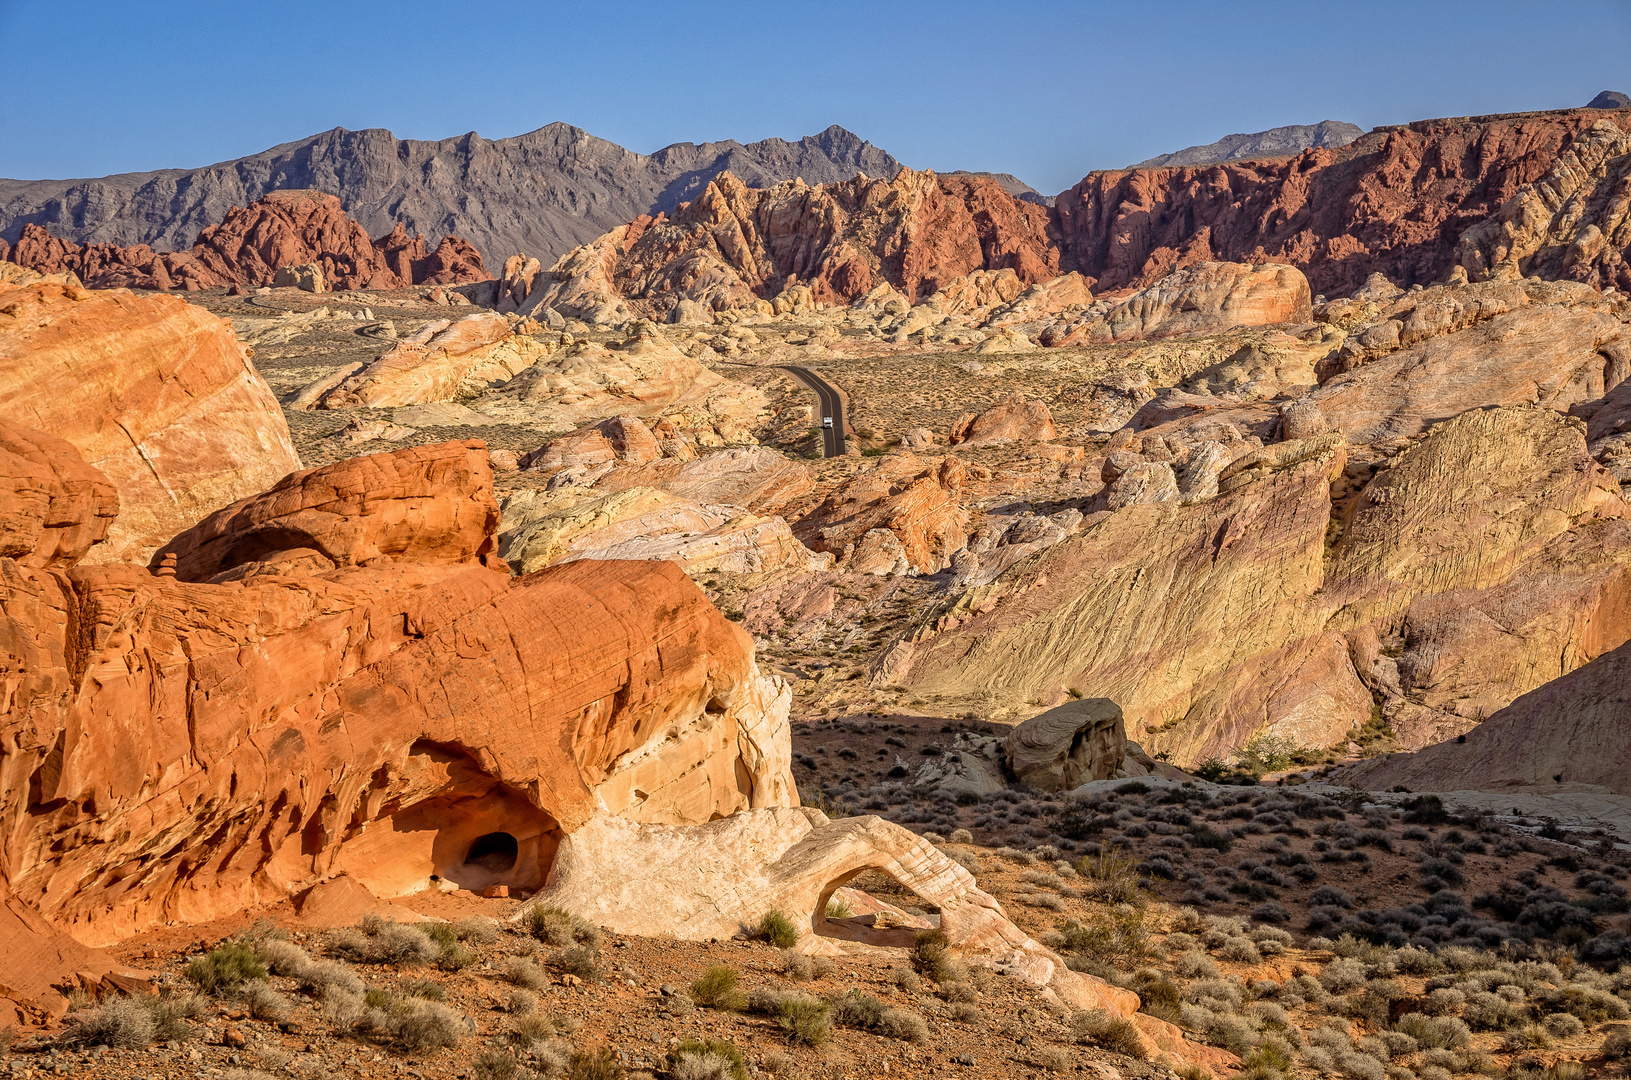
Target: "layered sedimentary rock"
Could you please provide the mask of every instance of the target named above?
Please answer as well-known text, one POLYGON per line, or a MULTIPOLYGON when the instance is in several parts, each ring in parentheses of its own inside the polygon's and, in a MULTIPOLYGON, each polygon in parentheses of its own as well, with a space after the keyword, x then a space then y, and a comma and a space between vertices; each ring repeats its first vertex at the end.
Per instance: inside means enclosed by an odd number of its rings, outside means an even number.
POLYGON ((299 467, 282 411, 226 322, 175 297, 140 297, 123 290, 91 292, 51 282, 14 289, 0 286, 0 417, 68 440, 116 486, 121 502, 121 515, 91 561, 124 558, 144 560, 153 549, 212 509, 264 489, 299 467))
POLYGON ((125 247, 102 243, 79 244, 53 236, 40 224, 26 224, 14 245, 0 239, 0 258, 44 273, 73 272, 91 288, 197 289, 298 283, 298 275, 280 282, 279 272, 308 267, 313 277, 301 286, 312 292, 328 289, 389 289, 421 284, 451 284, 489 280, 479 253, 460 237, 446 236, 432 252, 420 236, 409 237, 401 226, 373 241, 359 224, 347 216, 335 196, 304 190, 273 191, 246 207, 232 207, 220 222, 203 227, 191 248, 159 254, 143 243, 125 247))
POLYGON ((834 489, 813 511, 801 518, 794 527, 795 534, 814 551, 831 553, 843 562, 856 553, 867 533, 877 529, 892 534, 898 541, 907 566, 920 573, 937 573, 966 542, 968 513, 958 502, 967 469, 959 459, 948 456, 936 464, 926 463, 908 452, 886 456, 872 469, 858 474, 834 489))
POLYGON ((516 375, 553 350, 531 338, 514 333, 509 320, 490 311, 452 321, 440 320, 431 323, 378 358, 327 389, 312 388, 312 393, 301 395, 316 408, 385 407, 451 401, 463 390, 474 392, 516 375))
POLYGON ((892 181, 865 177, 810 187, 798 179, 766 188, 751 188, 726 172, 671 216, 641 217, 564 257, 538 282, 523 309, 546 307, 582 317, 606 319, 620 298, 647 302, 666 311, 683 298, 715 310, 750 308, 802 283, 815 303, 849 303, 885 282, 900 288, 909 303, 970 272, 1010 270, 1023 285, 1055 276, 1059 269, 1045 208, 1013 198, 992 181, 901 170, 892 181))
POLYGON ((1631 645, 1621 645, 1582 667, 1524 694, 1460 738, 1430 746, 1417 752, 1374 759, 1344 773, 1343 782, 1375 790, 1390 790, 1400 785, 1415 790, 1452 790, 1541 788, 1558 783, 1598 784, 1620 795, 1631 795, 1631 744, 1626 737, 1626 719, 1631 709, 1631 645))
POLYGON ((997 900, 979 888, 971 874, 919 836, 874 816, 830 820, 817 809, 759 809, 696 828, 669 828, 603 817, 565 838, 557 854, 554 879, 535 903, 558 905, 620 932, 695 940, 724 939, 739 932, 742 917, 772 910, 796 913, 799 952, 839 955, 842 940, 896 948, 911 947, 916 930, 904 913, 873 901, 871 906, 902 917, 893 928, 873 927, 871 919, 827 918, 828 899, 867 869, 883 872, 937 907, 952 955, 1043 988, 1053 1000, 1074 1009, 1101 1009, 1134 1020, 1147 1055, 1168 1054, 1215 1069, 1229 1068, 1237 1059, 1225 1052, 1187 1042, 1175 1026, 1136 1012, 1140 1002, 1134 993, 1069 969, 1061 958, 1010 923, 997 900))
POLYGON ((126 564, 89 567, 72 561, 106 518, 106 499, 79 497, 88 469, 42 435, 29 451, 13 432, 0 459, 25 486, 47 468, 57 476, 44 517, 57 535, 9 541, 0 568, 6 667, 20 673, 5 717, 0 882, 37 917, 84 944, 106 944, 161 921, 210 919, 344 873, 382 898, 435 886, 438 879, 476 889, 497 881, 522 890, 540 886, 559 838, 603 811, 674 825, 796 800, 787 768, 786 690, 757 674, 748 635, 725 620, 676 569, 659 562, 578 564, 515 580, 482 564, 493 531, 464 527, 466 504, 491 515, 490 477, 468 476, 463 490, 429 462, 482 465, 480 446, 422 447, 368 463, 345 461, 243 505, 176 544, 208 568, 243 557, 229 584, 196 584, 126 564), (392 557, 330 568, 280 556, 326 543, 353 521, 362 532, 385 539, 410 511, 392 557), (466 860, 478 838, 499 832, 513 840, 518 857, 507 870, 466 860), (352 519, 342 505, 380 477, 391 477, 398 498, 352 519), (232 520, 252 543, 233 544, 232 520))
POLYGON ((1046 791, 1071 789, 1085 782, 1112 778, 1120 769, 1128 746, 1122 710, 1115 702, 1102 697, 1072 701, 1041 713, 1016 726, 1007 738, 1004 758, 1008 771, 1024 784, 1046 791))
POLYGON ((1021 394, 1015 393, 1003 399, 982 413, 964 415, 949 433, 949 442, 973 447, 1001 441, 1044 442, 1057 438, 1058 433, 1047 405, 1040 401, 1029 401, 1021 394))
POLYGON ((1312 149, 1286 159, 1183 167, 1094 172, 1058 198, 1055 208, 1063 268, 1080 270, 1100 290, 1146 286, 1177 268, 1206 260, 1288 262, 1304 271, 1315 293, 1347 294, 1378 270, 1400 286, 1441 281, 1456 264, 1460 234, 1494 214, 1526 184, 1541 180, 1586 131, 1600 121, 1631 128, 1631 115, 1573 111, 1420 121, 1401 127, 1379 128, 1343 147, 1312 149))
POLYGON ((1617 483, 1586 454, 1583 424, 1552 409, 1533 405, 1468 411, 1438 426, 1361 486, 1333 508, 1331 483, 1343 477, 1348 448, 1335 432, 1246 453, 1220 471, 1215 496, 1133 499, 1084 521, 1081 533, 1024 558, 1003 574, 950 600, 879 662, 875 679, 1002 708, 1075 689, 1116 699, 1127 712, 1129 734, 1184 763, 1233 748, 1263 729, 1310 746, 1340 741, 1380 704, 1404 744, 1420 746, 1466 729, 1516 696, 1591 660, 1631 636, 1631 533, 1617 483), (1383 637, 1400 643, 1394 656, 1379 648, 1383 637))

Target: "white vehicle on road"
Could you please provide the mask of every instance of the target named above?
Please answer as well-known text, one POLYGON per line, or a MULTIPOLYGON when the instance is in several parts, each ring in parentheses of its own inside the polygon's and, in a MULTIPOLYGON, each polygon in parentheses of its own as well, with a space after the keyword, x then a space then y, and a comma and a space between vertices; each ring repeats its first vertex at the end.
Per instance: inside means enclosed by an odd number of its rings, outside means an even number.
POLYGON ((829 416, 824 416, 822 422, 823 429, 832 429, 834 425, 833 417, 829 416))

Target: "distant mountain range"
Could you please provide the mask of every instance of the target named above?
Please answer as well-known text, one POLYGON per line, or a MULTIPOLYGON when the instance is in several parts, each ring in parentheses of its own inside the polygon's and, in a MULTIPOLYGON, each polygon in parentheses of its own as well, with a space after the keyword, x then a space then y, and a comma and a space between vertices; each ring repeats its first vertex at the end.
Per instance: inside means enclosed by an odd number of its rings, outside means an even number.
POLYGON ((1230 135, 1213 143, 1189 147, 1136 163, 1129 168, 1150 168, 1204 165, 1244 159, 1289 156, 1310 148, 1346 146, 1364 134, 1364 129, 1354 124, 1339 121, 1325 120, 1313 125, 1289 125, 1255 133, 1230 135))
POLYGON ((188 249, 204 226, 220 223, 232 206, 245 206, 275 189, 313 189, 338 196, 346 212, 375 236, 389 233, 397 223, 433 238, 455 233, 473 242, 492 269, 511 253, 524 252, 548 261, 638 215, 673 210, 726 169, 754 187, 799 177, 812 184, 848 179, 860 172, 890 178, 903 166, 893 156, 837 125, 792 143, 775 137, 755 142, 676 143, 649 155, 636 153, 565 123, 554 123, 520 136, 490 141, 474 133, 438 141, 400 140, 383 128, 354 131, 338 128, 247 157, 200 168, 122 174, 96 179, 20 181, 0 179, 0 237, 14 242, 26 223, 43 225, 55 236, 83 243, 146 244, 160 250, 188 249))

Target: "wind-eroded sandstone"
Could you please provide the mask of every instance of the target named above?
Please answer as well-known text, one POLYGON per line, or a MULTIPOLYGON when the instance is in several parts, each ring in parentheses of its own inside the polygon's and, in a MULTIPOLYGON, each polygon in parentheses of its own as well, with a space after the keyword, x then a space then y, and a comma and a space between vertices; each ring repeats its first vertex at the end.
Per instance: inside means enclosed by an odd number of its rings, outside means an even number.
POLYGON ((0 417, 68 440, 115 485, 122 507, 106 541, 90 557, 93 562, 124 557, 144 561, 153 549, 212 509, 266 488, 299 467, 286 422, 274 397, 225 322, 177 297, 140 297, 123 290, 93 292, 49 282, 15 288, 0 287, 0 417))

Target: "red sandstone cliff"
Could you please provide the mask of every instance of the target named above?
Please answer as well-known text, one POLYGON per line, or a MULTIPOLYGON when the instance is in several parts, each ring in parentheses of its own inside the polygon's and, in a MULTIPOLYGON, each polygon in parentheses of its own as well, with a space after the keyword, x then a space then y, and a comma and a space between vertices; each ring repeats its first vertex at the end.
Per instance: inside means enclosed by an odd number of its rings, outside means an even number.
POLYGON ((272 284, 279 268, 310 265, 321 266, 326 286, 336 289, 388 289, 420 284, 456 284, 490 279, 478 252, 463 238, 448 235, 431 251, 421 236, 410 237, 401 225, 385 236, 372 241, 360 225, 345 214, 337 197, 311 191, 275 191, 245 208, 232 208, 221 223, 204 228, 191 249, 158 254, 145 245, 76 244, 53 236, 40 225, 26 225, 15 246, 0 240, 0 258, 45 273, 74 272, 88 287, 195 290, 236 285, 254 287, 272 284))

